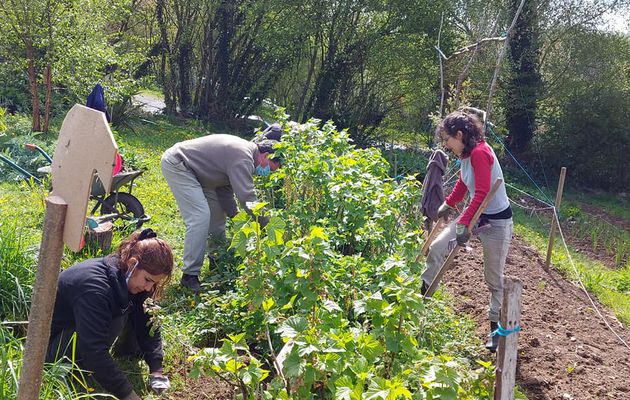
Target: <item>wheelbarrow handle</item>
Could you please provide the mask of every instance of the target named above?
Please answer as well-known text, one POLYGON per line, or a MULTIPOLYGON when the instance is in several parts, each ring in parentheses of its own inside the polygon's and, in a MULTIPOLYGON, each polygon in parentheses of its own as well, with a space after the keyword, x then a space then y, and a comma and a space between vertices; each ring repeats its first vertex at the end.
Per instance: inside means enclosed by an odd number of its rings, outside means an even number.
POLYGON ((34 182, 41 186, 42 184, 41 180, 29 172, 24 169, 8 158, 2 155, 0 155, 0 161, 2 161, 21 174, 27 181, 28 182, 32 179, 34 182))
POLYGON ((38 151, 43 157, 47 159, 48 162, 52 164, 52 159, 42 148, 37 145, 30 143, 28 143, 23 146, 29 150, 34 151, 38 151))

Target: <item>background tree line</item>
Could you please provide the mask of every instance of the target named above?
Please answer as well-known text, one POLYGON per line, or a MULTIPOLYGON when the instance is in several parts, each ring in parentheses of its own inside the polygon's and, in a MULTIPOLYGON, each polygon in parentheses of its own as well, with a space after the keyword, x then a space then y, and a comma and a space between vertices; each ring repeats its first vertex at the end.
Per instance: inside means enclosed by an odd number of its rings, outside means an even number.
MULTIPOLYGON (((488 101, 488 88, 507 29, 521 0, 440 0, 432 2, 416 0, 52 0, 6 0, 0 6, 0 105, 14 112, 31 112, 34 130, 47 130, 48 116, 63 113, 72 102, 83 102, 95 82, 103 82, 112 103, 125 102, 142 86, 163 91, 167 114, 231 124, 272 104, 283 106, 291 118, 302 122, 312 117, 334 120, 339 126, 348 128, 358 145, 394 140, 431 146, 432 121, 441 114, 465 104, 484 108, 488 101)), ((627 108, 630 88, 630 40, 627 34, 602 31, 603 16, 628 10, 628 0, 591 0, 577 4, 552 0, 526 0, 510 41, 508 55, 502 66, 492 119, 509 149, 526 163, 555 169, 566 164, 582 184, 624 191, 630 183, 622 167, 629 141, 627 108)))

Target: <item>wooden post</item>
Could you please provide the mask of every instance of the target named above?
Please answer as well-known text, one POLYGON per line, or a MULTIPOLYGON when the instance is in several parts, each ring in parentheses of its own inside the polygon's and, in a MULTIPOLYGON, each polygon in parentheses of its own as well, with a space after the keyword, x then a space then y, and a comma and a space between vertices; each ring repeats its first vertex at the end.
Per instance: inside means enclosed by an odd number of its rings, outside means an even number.
POLYGON ((17 396, 17 400, 37 400, 39 395, 44 361, 49 339, 53 308, 55 303, 57 284, 64 247, 63 235, 66 215, 67 205, 63 199, 57 196, 51 196, 46 199, 46 208, 43 234, 39 252, 39 258, 30 309, 28 330, 17 396))
MULTIPOLYGON (((444 274, 448 269, 462 246, 456 244, 454 249, 450 253, 438 271, 435 277, 427 289, 424 297, 431 297, 436 290, 444 274)), ((477 222, 480 216, 494 196, 496 192, 503 182, 503 178, 498 178, 493 185, 480 206, 474 215, 467 229, 470 232, 477 222)))
POLYGON ((106 252, 110 250, 113 237, 113 224, 110 220, 102 223, 100 223, 96 228, 90 229, 87 231, 85 243, 89 246, 95 250, 100 249, 104 252, 106 252))
MULTIPOLYGON (((517 362, 518 346, 518 341, 519 333, 516 331, 500 337, 497 354, 494 400, 514 400, 514 395, 515 379, 517 362)), ((501 313, 501 326, 508 331, 520 327, 521 303, 523 284, 520 280, 512 278, 506 277, 504 283, 504 295, 501 313)))
POLYGON ((557 214, 560 209, 562 199, 564 183, 566 174, 566 167, 562 167, 560 175, 559 183, 556 196, 554 213, 552 216, 552 218, 549 236, 549 241, 546 260, 545 265, 547 269, 550 265, 554 240, 556 225, 560 223, 557 219, 557 214))

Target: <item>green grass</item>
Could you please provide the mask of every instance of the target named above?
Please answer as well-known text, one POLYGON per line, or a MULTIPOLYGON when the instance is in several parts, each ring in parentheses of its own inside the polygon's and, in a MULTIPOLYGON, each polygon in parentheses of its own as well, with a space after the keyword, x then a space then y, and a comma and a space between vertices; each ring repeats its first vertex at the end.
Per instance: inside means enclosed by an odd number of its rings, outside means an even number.
POLYGON ((613 216, 617 216, 627 220, 630 220, 630 195, 613 194, 601 192, 586 193, 583 191, 568 190, 563 197, 564 198, 563 203, 570 203, 574 202, 580 204, 587 204, 604 209, 607 213, 613 216))
POLYGON ((163 99, 164 97, 163 93, 159 90, 146 88, 139 91, 139 94, 159 99, 163 99))

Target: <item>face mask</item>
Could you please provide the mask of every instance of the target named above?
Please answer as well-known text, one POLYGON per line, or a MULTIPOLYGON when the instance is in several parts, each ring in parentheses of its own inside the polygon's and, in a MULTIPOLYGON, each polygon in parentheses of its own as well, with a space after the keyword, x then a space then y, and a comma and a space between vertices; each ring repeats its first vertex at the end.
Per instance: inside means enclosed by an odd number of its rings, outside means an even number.
POLYGON ((135 270, 138 265, 138 261, 137 260, 135 264, 132 268, 131 271, 126 274, 126 282, 128 285, 128 282, 131 276, 135 270))
POLYGON ((269 176, 271 171, 269 165, 265 166, 267 167, 261 167, 260 165, 256 167, 255 172, 257 175, 267 177, 265 176, 269 176))

